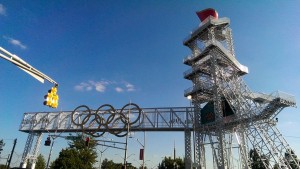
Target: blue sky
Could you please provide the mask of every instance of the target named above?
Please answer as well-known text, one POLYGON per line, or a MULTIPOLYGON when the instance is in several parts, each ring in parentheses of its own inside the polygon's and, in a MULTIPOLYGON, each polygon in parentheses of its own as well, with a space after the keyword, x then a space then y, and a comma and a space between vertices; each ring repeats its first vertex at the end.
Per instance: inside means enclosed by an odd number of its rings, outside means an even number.
MULTIPOLYGON (((72 110, 80 105, 85 104, 92 108, 96 108, 103 104, 108 103, 118 108, 131 101, 143 107, 167 107, 188 106, 189 102, 183 96, 183 91, 191 86, 191 83, 183 78, 183 72, 189 68, 182 63, 183 58, 190 54, 190 50, 181 44, 183 40, 200 22, 194 12, 210 7, 215 8, 218 12, 220 17, 228 17, 231 21, 237 59, 249 68, 250 73, 244 77, 251 90, 269 93, 279 90, 292 94, 299 100, 300 96, 300 61, 299 57, 300 49, 300 1, 293 0, 239 1, 187 1, 183 0, 175 1, 148 1, 144 0, 112 1, 37 1, 27 1, 5 0, 0 2, 0 46, 17 55, 39 70, 51 77, 60 84, 58 91, 60 98, 58 110, 72 110)), ((41 112, 54 110, 42 105, 43 97, 52 84, 48 83, 42 84, 5 60, 0 60, 0 98, 1 112, 0 135, 7 143, 4 154, 8 154, 14 138, 19 138, 16 151, 20 156, 23 151, 27 134, 17 131, 24 112, 41 112)), ((153 160, 152 164, 157 164, 163 156, 168 156, 172 154, 174 140, 176 140, 177 151, 179 156, 184 156, 183 133, 147 133, 147 143, 149 150, 146 155, 153 160), (162 142, 157 145, 158 139, 162 142)), ((286 108, 280 113, 278 127, 285 137, 288 142, 299 155, 300 150, 299 137, 300 117, 298 108, 286 108)), ((54 156, 65 146, 66 142, 62 140, 56 144, 54 156)), ((48 147, 41 146, 41 152, 47 157, 48 147)), ((136 133, 136 137, 142 139, 142 133, 136 133)), ((108 151, 104 155, 116 154, 108 151)), ((18 166, 16 158, 14 162, 18 166)))

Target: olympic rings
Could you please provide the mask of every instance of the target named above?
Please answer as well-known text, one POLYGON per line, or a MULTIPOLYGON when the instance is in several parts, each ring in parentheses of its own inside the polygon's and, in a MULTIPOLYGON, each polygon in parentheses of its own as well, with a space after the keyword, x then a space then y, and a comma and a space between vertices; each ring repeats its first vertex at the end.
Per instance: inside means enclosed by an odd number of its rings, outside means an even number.
POLYGON ((88 134, 94 137, 100 137, 107 132, 114 135, 118 137, 125 137, 128 133, 128 128, 137 128, 142 124, 144 119, 144 115, 142 114, 142 110, 137 104, 133 103, 128 103, 119 110, 116 110, 112 105, 106 104, 102 105, 96 110, 91 110, 88 106, 84 105, 79 106, 72 111, 71 118, 71 122, 75 125, 79 127, 85 134, 88 134))

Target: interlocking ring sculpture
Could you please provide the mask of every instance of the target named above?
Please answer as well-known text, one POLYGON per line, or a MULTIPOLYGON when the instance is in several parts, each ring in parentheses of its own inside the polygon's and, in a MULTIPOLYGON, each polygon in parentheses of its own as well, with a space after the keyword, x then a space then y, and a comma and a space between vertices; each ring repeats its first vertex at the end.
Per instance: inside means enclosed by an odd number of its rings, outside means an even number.
POLYGON ((127 129, 137 128, 143 123, 144 115, 141 108, 137 104, 131 103, 127 103, 121 110, 116 110, 112 105, 106 104, 102 105, 96 110, 91 110, 88 106, 84 105, 79 106, 75 108, 71 115, 72 115, 71 120, 73 124, 77 126, 86 134, 90 135, 94 137, 99 137, 108 132, 114 135, 119 137, 123 137, 127 135, 129 130, 127 129))

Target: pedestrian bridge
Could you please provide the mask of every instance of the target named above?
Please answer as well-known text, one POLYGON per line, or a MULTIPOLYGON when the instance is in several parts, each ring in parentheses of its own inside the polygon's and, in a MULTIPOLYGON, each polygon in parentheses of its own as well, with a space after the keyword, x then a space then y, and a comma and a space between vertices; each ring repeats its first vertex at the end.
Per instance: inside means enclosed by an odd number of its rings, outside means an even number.
POLYGON ((194 107, 176 107, 154 108, 140 108, 135 104, 131 103, 126 105, 121 109, 115 109, 110 105, 102 105, 96 110, 92 110, 88 107, 84 105, 78 107, 73 111, 49 112, 37 112, 25 113, 21 122, 19 130, 23 132, 31 133, 66 132, 84 132, 97 137, 103 135, 106 131, 117 136, 122 136, 127 133, 128 127, 130 128, 130 131, 182 131, 193 128, 193 121, 194 107))

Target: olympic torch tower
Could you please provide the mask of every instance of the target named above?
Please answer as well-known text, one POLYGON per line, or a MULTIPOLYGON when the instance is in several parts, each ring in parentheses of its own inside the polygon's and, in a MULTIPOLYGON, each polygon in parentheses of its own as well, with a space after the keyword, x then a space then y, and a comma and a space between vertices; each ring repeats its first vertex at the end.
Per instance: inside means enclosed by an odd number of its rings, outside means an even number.
MULTIPOLYGON (((241 77, 248 73, 248 68, 240 63, 235 56, 231 27, 229 18, 218 18, 218 13, 213 9, 210 8, 196 13, 202 23, 184 40, 183 44, 191 49, 192 54, 186 57, 183 62, 191 68, 184 73, 184 78, 191 81, 193 86, 184 92, 185 97, 191 98, 194 108, 194 161, 193 166, 197 168, 202 168, 231 169, 236 167, 246 169, 251 168, 251 161, 249 156, 255 151, 266 168, 271 168, 275 165, 284 166, 291 169, 290 161, 297 163, 297 159, 287 159, 285 154, 289 154, 292 157, 293 152, 276 127, 276 117, 283 108, 297 105, 293 96, 280 92, 269 95, 261 93, 255 93, 250 90, 241 77), (211 149, 210 157, 214 160, 206 160, 208 154, 206 150, 208 145, 211 149), (207 165, 207 161, 212 161, 213 167, 207 165), (240 162, 233 162, 238 158, 240 162)), ((191 168, 191 157, 187 157, 187 161, 186 168, 191 168)))

